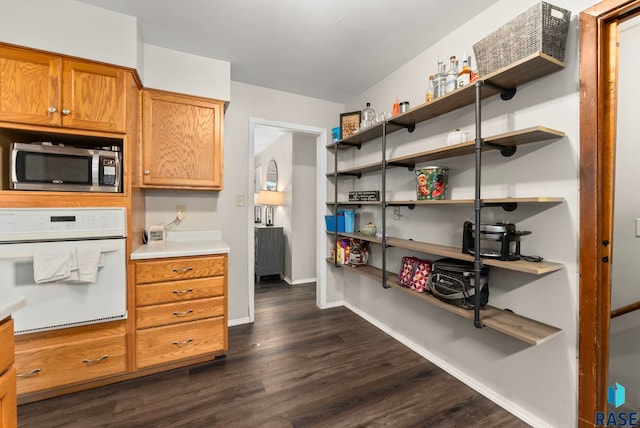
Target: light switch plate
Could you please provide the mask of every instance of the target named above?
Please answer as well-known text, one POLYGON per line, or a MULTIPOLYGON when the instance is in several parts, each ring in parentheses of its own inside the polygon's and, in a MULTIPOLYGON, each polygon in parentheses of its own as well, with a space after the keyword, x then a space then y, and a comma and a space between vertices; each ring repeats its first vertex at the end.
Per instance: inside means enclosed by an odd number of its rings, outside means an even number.
POLYGON ((239 207, 243 207, 244 205, 244 195, 240 194, 237 194, 236 197, 236 206, 239 207))

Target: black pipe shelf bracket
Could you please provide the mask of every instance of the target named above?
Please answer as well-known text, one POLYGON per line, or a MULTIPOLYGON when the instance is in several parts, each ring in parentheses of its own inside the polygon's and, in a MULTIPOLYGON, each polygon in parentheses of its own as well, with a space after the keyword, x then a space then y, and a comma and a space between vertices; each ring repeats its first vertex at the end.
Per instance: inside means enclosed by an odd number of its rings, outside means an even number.
POLYGON ((340 172, 336 175, 339 176, 348 176, 355 177, 359 179, 362 177, 362 173, 358 172, 359 173, 340 172))
POLYGON ((344 142, 342 142, 336 143, 336 147, 338 143, 339 144, 346 146, 350 146, 359 150, 361 149, 362 145, 361 143, 354 143, 346 141, 344 142))
POLYGON ((408 169, 410 171, 414 171, 415 169, 415 163, 393 162, 387 162, 387 165, 393 167, 404 167, 408 169))
POLYGON ((482 144, 499 149, 500 152, 503 157, 509 157, 515 154, 517 149, 517 146, 513 145, 514 146, 509 146, 497 144, 494 144, 489 142, 485 142, 482 144))
POLYGON ((485 85, 490 86, 500 91, 500 98, 505 101, 507 101, 511 99, 515 96, 516 92, 516 88, 515 87, 511 88, 506 88, 492 83, 488 81, 483 81, 484 86, 485 85))
POLYGON ((497 202, 493 203, 483 203, 483 207, 500 207, 505 211, 510 212, 515 211, 518 207, 518 203, 516 202, 497 202))
POLYGON ((397 203, 393 202, 395 203, 387 203, 387 206, 401 207, 405 207, 409 209, 409 210, 413 210, 416 208, 416 204, 407 202, 408 203, 397 203))
POLYGON ((409 133, 413 133, 415 129, 416 126, 414 122, 414 124, 408 124, 400 123, 393 121, 393 119, 388 122, 388 123, 405 128, 409 133))

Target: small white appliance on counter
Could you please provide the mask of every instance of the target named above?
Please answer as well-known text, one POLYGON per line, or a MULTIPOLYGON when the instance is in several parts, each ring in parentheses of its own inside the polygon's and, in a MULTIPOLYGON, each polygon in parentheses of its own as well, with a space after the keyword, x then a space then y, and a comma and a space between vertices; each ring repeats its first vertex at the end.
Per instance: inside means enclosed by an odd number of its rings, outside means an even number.
POLYGON ((31 208, 27 209, 0 209, 0 297, 4 302, 24 295, 27 304, 13 315, 15 334, 21 334, 123 319, 127 318, 126 303, 126 220, 124 208, 31 208))

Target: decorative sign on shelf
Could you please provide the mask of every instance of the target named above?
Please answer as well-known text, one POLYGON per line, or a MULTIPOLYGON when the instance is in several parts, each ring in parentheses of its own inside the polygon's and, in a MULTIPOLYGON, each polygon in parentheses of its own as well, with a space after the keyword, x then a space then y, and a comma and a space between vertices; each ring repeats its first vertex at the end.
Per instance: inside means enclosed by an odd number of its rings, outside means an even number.
POLYGON ((380 199, 379 191, 349 191, 349 202, 377 201, 381 200, 380 199))

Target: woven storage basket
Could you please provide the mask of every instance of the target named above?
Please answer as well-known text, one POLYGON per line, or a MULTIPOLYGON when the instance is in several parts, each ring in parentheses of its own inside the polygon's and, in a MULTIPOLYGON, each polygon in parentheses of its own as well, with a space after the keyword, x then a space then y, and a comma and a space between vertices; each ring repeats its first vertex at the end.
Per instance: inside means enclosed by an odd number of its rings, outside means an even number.
POLYGON ((562 62, 564 57, 571 12, 546 2, 540 2, 532 7, 475 44, 473 48, 480 76, 485 76, 495 71, 538 52, 542 52, 562 62))

